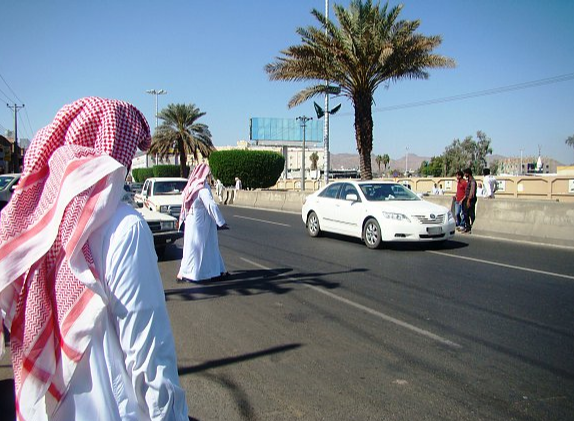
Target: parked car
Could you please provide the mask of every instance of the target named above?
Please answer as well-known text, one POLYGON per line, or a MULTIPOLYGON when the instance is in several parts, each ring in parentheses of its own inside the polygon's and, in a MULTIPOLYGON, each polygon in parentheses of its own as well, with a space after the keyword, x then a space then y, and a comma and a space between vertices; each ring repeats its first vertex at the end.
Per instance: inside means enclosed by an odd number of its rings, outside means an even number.
POLYGON ((134 199, 139 206, 146 208, 150 210, 168 214, 174 217, 179 218, 182 202, 182 194, 188 180, 184 178, 157 177, 147 179, 144 183, 141 193, 135 194, 134 199))
POLYGON ((131 193, 125 193, 122 198, 122 201, 134 207, 144 218, 150 228, 153 235, 156 252, 158 256, 163 255, 167 245, 175 241, 183 236, 183 232, 178 230, 178 219, 172 216, 145 208, 140 208, 135 202, 131 193))
POLYGON ((3 209, 10 200, 13 192, 21 176, 21 173, 14 173, 12 174, 6 174, 0 175, 0 210, 3 209))
POLYGON ((320 190, 308 196, 302 208, 302 218, 310 236, 316 237, 323 231, 361 238, 369 248, 377 248, 384 242, 429 242, 444 241, 455 236, 455 223, 452 213, 446 208, 423 200, 408 188, 398 183, 371 181, 346 181, 331 183, 320 190))

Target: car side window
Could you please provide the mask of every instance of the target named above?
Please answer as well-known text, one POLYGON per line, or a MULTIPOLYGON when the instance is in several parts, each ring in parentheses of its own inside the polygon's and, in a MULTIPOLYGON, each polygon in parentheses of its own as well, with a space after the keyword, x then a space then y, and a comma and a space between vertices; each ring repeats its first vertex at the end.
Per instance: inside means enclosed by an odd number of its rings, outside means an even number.
POLYGON ((327 187, 319 196, 325 198, 333 198, 333 199, 337 198, 339 191, 341 187, 341 184, 337 183, 336 184, 332 184, 327 187))
POLYGON ((355 194, 357 197, 359 201, 360 201, 358 193, 354 186, 346 183, 341 189, 341 192, 339 198, 343 200, 346 200, 347 195, 350 194, 355 194))

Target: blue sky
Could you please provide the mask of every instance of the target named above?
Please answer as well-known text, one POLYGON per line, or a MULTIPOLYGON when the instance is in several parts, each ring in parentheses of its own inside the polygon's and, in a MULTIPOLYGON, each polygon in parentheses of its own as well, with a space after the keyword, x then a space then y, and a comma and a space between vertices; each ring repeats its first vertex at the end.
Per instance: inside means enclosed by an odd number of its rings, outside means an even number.
MULTIPOLYGON (((169 93, 158 98, 160 109, 170 103, 193 103, 208 114, 201 121, 209 125, 216 146, 235 145, 238 140, 249 138, 249 117, 293 118, 304 115, 315 117, 312 101, 288 110, 287 101, 306 84, 270 81, 263 68, 277 57, 282 49, 301 42, 295 31, 298 26, 318 25, 310 13, 312 7, 324 12, 325 0, 230 0, 210 1, 188 0, 93 0, 2 0, 3 34, 0 44, 0 101, 26 105, 19 113, 19 138, 31 138, 36 131, 49 123, 62 105, 90 95, 126 100, 138 107, 155 127, 155 97, 144 92, 150 89, 164 89, 169 93)), ((452 141, 484 131, 492 140, 493 153, 506 156, 537 155, 539 151, 565 164, 574 163, 574 149, 565 145, 565 139, 574 134, 574 0, 404 0, 402 19, 421 19, 420 33, 444 37, 438 52, 456 59, 456 69, 434 69, 428 80, 404 80, 376 91, 374 109, 374 154, 388 153, 392 159, 400 159, 408 151, 419 156, 439 156, 452 141), (545 80, 565 75, 562 81, 488 95, 471 95, 469 99, 443 102, 435 100, 545 80), (402 108, 398 106, 428 101, 430 105, 402 108)), ((332 106, 342 103, 341 112, 331 118, 330 149, 333 153, 356 153, 352 104, 344 98, 333 98, 332 106)), ((0 109, 0 132, 13 128, 13 113, 4 104, 0 109)), ((348 0, 329 3, 349 4, 348 0)))

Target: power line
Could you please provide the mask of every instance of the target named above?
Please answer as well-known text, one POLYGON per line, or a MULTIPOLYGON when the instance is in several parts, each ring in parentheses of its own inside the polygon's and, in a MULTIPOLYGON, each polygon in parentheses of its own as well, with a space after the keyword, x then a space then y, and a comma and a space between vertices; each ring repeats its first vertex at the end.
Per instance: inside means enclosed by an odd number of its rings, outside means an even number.
MULTIPOLYGON (((6 81, 2 75, 1 73, 0 76, 0 77, 5 84, 12 93, 17 100, 18 102, 23 103, 23 101, 19 98, 6 81)), ((16 102, 14 101, 9 101, 14 103, 16 102)))
MULTIPOLYGON (((526 89, 546 85, 568 81, 574 79, 574 73, 570 73, 562 75, 523 83, 484 90, 461 94, 440 98, 421 101, 373 109, 373 113, 378 112, 384 112, 431 105, 448 102, 457 101, 484 96, 494 95, 502 93, 526 89)), ((338 115, 352 115, 352 113, 342 113, 338 115)))

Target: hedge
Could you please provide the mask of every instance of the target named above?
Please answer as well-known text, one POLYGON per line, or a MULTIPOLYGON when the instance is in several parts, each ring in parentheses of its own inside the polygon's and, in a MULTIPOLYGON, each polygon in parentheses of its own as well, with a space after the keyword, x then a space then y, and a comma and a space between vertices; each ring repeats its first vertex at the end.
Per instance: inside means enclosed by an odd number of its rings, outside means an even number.
POLYGON ((274 186, 283 171, 285 163, 285 158, 277 152, 265 151, 239 150, 213 151, 209 157, 209 163, 213 176, 218 179, 226 186, 234 186, 236 176, 242 181, 242 186, 247 189, 266 188, 274 186))
POLYGON ((144 168, 138 168, 132 169, 132 175, 134 182, 143 183, 147 179, 153 177, 180 177, 180 167, 177 165, 156 165, 156 166, 144 168))

